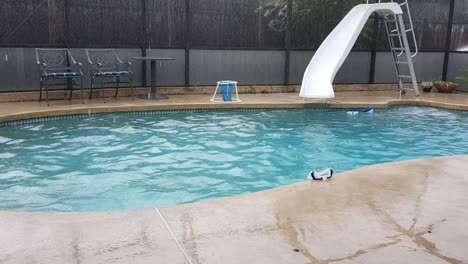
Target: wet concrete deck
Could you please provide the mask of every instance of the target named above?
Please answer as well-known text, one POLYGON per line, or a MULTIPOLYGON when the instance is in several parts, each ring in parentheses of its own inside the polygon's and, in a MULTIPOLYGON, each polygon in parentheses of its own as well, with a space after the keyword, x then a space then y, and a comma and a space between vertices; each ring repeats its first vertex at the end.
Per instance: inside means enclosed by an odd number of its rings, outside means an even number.
POLYGON ((333 180, 326 182, 303 182, 275 189, 241 196, 167 208, 111 213, 38 213, 0 212, 0 263, 181 263, 423 263, 468 263, 468 173, 468 155, 383 164, 368 167, 336 175, 333 180))
MULTIPOLYGON (((271 190, 241 196, 167 208, 153 208, 137 211, 106 213, 42 213, 0 212, 0 263, 132 263, 375 263, 468 263, 468 155, 434 159, 382 164, 340 174, 328 182, 304 182, 271 190)), ((217 104, 209 102, 210 94, 171 95, 169 100, 159 101, 131 100, 127 97, 105 102, 100 98, 83 104, 79 101, 52 101, 50 106, 36 102, 22 102, 0 103, 0 121, 65 114, 144 110, 219 108, 281 108, 326 107, 337 108, 360 107, 386 107, 394 105, 423 105, 468 110, 468 94, 425 94, 417 98, 411 95, 401 96, 395 91, 369 91, 365 92, 339 92, 334 100, 303 100, 295 93, 277 94, 242 94, 240 104, 217 104)))

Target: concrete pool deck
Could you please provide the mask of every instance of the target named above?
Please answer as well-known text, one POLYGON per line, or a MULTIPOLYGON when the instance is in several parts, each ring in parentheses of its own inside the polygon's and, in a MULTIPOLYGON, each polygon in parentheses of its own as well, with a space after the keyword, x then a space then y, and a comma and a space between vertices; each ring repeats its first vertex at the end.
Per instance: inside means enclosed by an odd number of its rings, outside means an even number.
MULTIPOLYGON (((131 263, 345 263, 468 263, 468 155, 381 164, 339 174, 328 182, 303 182, 279 188, 245 195, 167 208, 149 208, 144 210, 106 213, 33 213, 0 211, 0 263, 131 263)), ((345 108, 370 106, 383 108, 395 105, 421 105, 463 110, 468 110, 468 93, 445 94, 429 93, 417 98, 409 94, 402 97, 395 91, 362 91, 358 92, 339 92, 334 100, 302 100, 296 93, 256 94, 241 94, 242 103, 236 104, 217 104, 208 102, 210 94, 171 95, 169 100, 159 101, 130 100, 124 97, 104 103, 99 99, 83 104, 75 100, 70 104, 66 101, 51 101, 51 106, 32 101, 0 103, 0 121, 68 114, 82 114, 99 112, 226 108, 345 108)))
POLYGON ((343 263, 468 263, 468 173, 468 155, 375 165, 336 175, 333 180, 325 182, 303 182, 275 189, 240 196, 166 208, 110 213, 42 213, 0 212, 0 263, 131 263, 343 263))

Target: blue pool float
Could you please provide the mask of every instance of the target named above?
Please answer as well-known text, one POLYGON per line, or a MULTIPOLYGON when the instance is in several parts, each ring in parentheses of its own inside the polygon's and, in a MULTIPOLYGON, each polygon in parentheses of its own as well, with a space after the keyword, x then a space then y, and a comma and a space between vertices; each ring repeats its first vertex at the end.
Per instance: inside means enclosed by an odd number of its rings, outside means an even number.
POLYGON ((367 113, 373 113, 374 111, 374 109, 369 107, 366 107, 365 110, 364 108, 362 112, 367 113))
POLYGON ((367 113, 374 113, 374 108, 367 107, 362 110, 361 111, 356 109, 348 109, 346 112, 347 114, 352 115, 356 115, 360 113, 360 112, 367 113))

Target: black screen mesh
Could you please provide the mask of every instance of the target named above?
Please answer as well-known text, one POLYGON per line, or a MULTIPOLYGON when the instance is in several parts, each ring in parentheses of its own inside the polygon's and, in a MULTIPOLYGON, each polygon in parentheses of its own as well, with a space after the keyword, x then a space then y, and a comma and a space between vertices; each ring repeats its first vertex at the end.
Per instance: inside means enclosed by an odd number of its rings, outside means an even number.
POLYGON ((185 0, 147 0, 147 30, 146 35, 147 39, 146 48, 185 48, 186 32, 186 15, 185 0))
POLYGON ((64 1, 58 0, 20 0, 2 0, 0 3, 0 45, 5 46, 59 46, 65 44, 65 14, 64 1))
POLYGON ((141 47, 142 39, 142 22, 143 12, 141 0, 79 0, 77 1, 69 1, 69 46, 74 47, 132 47, 136 48, 141 47))
POLYGON ((464 0, 455 0, 455 5, 453 21, 451 41, 451 45, 450 49, 456 51, 468 51, 468 1, 464 0))
POLYGON ((191 15, 190 22, 191 26, 190 43, 191 47, 200 48, 265 48, 280 49, 286 47, 284 42, 287 19, 287 8, 286 1, 270 1, 248 0, 239 1, 225 0, 199 0, 195 1, 191 1, 190 10, 191 15))
MULTIPOLYGON (((288 0, 1 0, 0 5, 0 46, 22 47, 35 46, 91 47, 154 48, 183 48, 187 46, 194 48, 286 49, 286 33, 289 27, 291 49, 301 49, 312 50, 317 49, 324 39, 351 8, 366 1, 361 0, 292 0, 292 6, 288 7, 288 0), (288 27, 288 13, 291 14, 288 27), (146 13, 146 26, 143 22, 146 13)), ((409 0, 419 48, 426 50, 443 50, 445 46, 450 0, 409 0)), ((468 0, 455 0, 455 11, 451 45, 451 49, 463 51, 467 49, 468 37, 465 28, 468 23, 468 0)), ((370 19, 355 46, 355 50, 371 50, 374 42, 374 20, 370 19)), ((383 25, 380 25, 377 35, 377 49, 389 49, 383 25)))
MULTIPOLYGON (((335 27, 346 15, 352 8, 358 4, 362 4, 363 0, 343 0, 339 1, 335 0, 293 0, 293 4, 291 24, 291 47, 294 49, 317 49, 323 41, 335 27)), ((372 18, 366 25, 353 49, 359 50, 370 50, 373 40, 373 22, 372 18)))
MULTIPOLYGON (((419 49, 426 50, 443 50, 445 47, 450 3, 448 0, 410 0, 409 2, 414 28, 415 28, 416 38, 419 49)), ((386 33, 383 22, 380 26, 378 41, 378 48, 381 49, 388 50, 389 47, 386 33)), ((410 28, 408 21, 408 17, 405 15, 406 28, 410 28)), ((410 45, 413 49, 414 47, 412 39, 409 39, 410 45)), ((402 11, 406 12, 405 7, 402 11)))

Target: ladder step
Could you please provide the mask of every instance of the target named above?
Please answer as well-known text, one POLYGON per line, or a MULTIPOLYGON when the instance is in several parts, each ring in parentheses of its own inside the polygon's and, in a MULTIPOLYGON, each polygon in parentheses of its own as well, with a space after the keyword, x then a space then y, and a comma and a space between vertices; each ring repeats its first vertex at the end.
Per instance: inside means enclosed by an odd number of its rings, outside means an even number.
POLYGON ((396 19, 386 19, 385 22, 395 22, 393 23, 400 22, 396 19))
POLYGON ((413 31, 413 28, 409 28, 411 29, 407 29, 406 32, 410 32, 413 31))
POLYGON ((398 75, 398 78, 403 78, 412 79, 412 76, 408 75, 398 75))
POLYGON ((391 37, 396 37, 396 36, 400 37, 403 35, 401 34, 397 33, 399 34, 387 34, 391 37))

